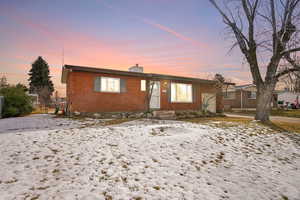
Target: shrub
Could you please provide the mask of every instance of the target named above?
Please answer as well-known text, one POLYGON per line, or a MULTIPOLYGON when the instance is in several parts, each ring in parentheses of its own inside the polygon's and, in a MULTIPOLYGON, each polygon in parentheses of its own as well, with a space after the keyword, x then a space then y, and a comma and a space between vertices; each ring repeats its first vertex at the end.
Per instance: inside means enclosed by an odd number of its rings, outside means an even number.
POLYGON ((28 114, 32 112, 33 109, 32 104, 30 97, 26 93, 24 89, 24 88, 12 86, 8 86, 10 87, 1 88, 0 91, 0 95, 5 97, 4 98, 4 103, 2 116, 5 117, 15 117, 28 114))

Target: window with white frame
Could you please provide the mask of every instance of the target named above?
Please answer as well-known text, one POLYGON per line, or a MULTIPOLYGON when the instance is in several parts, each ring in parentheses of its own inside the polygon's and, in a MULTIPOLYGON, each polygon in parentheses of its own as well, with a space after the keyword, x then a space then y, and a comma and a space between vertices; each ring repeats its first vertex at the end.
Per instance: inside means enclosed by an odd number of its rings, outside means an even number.
POLYGON ((141 80, 141 91, 146 91, 146 80, 141 80))
POLYGON ((256 92, 254 91, 250 91, 248 94, 248 98, 251 99, 256 99, 256 92))
POLYGON ((192 84, 175 83, 171 83, 171 102, 182 102, 191 103, 193 101, 192 92, 192 84))
POLYGON ((105 77, 101 77, 101 92, 120 92, 120 79, 118 78, 105 77))

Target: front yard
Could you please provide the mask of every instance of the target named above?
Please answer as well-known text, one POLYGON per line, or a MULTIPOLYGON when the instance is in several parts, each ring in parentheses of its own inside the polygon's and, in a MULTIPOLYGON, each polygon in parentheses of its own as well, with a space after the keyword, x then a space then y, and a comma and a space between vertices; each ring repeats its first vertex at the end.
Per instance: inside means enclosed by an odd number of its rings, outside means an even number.
POLYGON ((295 200, 300 199, 300 143, 299 134, 289 133, 279 133, 270 128, 251 121, 244 123, 232 121, 210 120, 205 121, 195 120, 191 122, 181 121, 148 120, 144 119, 130 121, 118 124, 113 121, 108 123, 96 120, 72 120, 55 118, 56 122, 49 123, 53 128, 45 127, 35 129, 31 127, 25 131, 10 130, 0 133, 0 193, 1 199, 83 199, 90 200, 97 199, 201 199, 205 200, 234 199, 284 199, 295 200))

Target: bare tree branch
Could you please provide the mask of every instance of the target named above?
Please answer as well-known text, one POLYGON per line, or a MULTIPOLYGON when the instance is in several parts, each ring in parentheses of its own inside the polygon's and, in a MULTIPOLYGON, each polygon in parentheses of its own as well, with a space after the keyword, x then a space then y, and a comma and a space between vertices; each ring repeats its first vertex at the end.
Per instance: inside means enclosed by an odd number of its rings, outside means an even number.
POLYGON ((221 15, 226 26, 229 27, 235 37, 235 39, 233 47, 238 45, 249 65, 253 80, 257 87, 258 93, 257 113, 256 118, 263 120, 269 120, 270 105, 272 98, 272 94, 280 77, 293 72, 299 71, 300 67, 298 63, 290 55, 300 51, 299 45, 300 45, 299 33, 300 19, 300 0, 218 0, 209 0, 221 15), (284 59, 292 66, 285 69, 279 72, 278 67, 284 59), (266 70, 266 74, 263 80, 260 69, 266 70), (225 6, 222 6, 217 2, 225 2, 225 6), (239 22, 238 26, 236 22, 239 22))
POLYGON ((280 54, 283 56, 290 53, 300 51, 300 47, 295 48, 291 49, 281 52, 283 53, 280 54))
POLYGON ((299 71, 300 73, 300 67, 298 68, 289 68, 284 70, 280 72, 275 76, 277 79, 281 77, 282 76, 283 76, 292 72, 299 71))

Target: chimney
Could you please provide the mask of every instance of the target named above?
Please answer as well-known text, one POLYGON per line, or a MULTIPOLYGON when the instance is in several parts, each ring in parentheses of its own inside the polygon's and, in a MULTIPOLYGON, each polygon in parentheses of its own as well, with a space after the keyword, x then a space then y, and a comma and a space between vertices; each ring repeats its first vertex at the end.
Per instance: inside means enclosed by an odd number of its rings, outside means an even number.
POLYGON ((131 72, 138 72, 143 73, 143 67, 138 65, 137 63, 136 65, 129 68, 128 70, 131 72))

